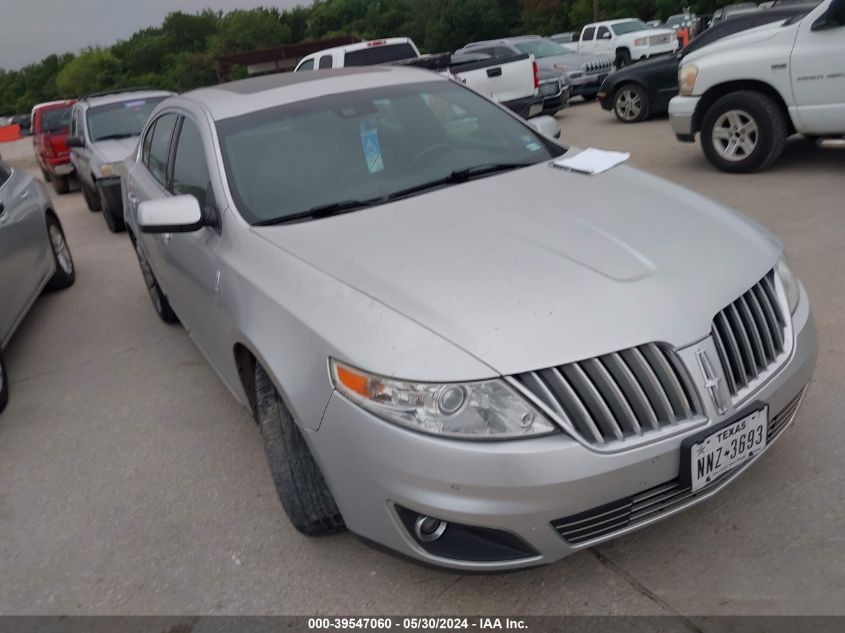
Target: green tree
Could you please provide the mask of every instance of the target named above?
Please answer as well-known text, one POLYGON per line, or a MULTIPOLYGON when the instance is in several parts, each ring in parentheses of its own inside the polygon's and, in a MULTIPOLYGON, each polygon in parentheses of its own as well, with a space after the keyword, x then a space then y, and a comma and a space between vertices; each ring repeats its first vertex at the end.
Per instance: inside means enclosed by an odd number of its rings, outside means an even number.
POLYGON ((62 96, 67 97, 79 96, 112 87, 120 76, 120 64, 117 58, 108 50, 98 48, 87 50, 64 66, 55 79, 58 93, 62 96))
POLYGON ((217 32, 209 38, 209 51, 212 56, 277 46, 289 42, 291 33, 289 27, 281 21, 279 11, 275 9, 258 8, 258 9, 233 11, 223 16, 217 32))

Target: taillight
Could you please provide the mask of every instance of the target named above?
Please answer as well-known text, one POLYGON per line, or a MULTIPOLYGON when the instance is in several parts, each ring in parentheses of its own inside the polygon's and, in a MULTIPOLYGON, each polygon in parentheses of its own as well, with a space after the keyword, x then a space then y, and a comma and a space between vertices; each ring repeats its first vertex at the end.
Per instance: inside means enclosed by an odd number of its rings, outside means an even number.
POLYGON ((534 87, 535 89, 539 88, 540 83, 539 80, 538 66, 536 62, 537 61, 533 62, 533 69, 534 87))

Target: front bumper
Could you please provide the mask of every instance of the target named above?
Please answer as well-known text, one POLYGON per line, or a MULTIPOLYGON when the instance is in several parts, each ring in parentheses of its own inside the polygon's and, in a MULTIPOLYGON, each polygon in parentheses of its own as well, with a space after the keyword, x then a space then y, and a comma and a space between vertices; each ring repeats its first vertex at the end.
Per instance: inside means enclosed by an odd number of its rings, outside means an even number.
POLYGON ((697 131, 694 126, 694 118, 700 97, 695 97, 675 96, 670 100, 669 107, 669 116, 671 128, 679 141, 686 142, 693 142, 697 131))
MULTIPOLYGON (((612 453, 600 453, 563 434, 516 441, 454 441, 414 432, 378 419, 335 392, 330 399, 319 430, 305 434, 349 529, 362 537, 429 564, 465 570, 509 569, 550 563, 579 550, 619 536, 676 513, 715 494, 760 457, 761 452, 714 484, 649 518, 575 545, 564 539, 553 526, 564 517, 575 517, 674 482, 679 476, 681 443, 684 438, 716 425, 744 410, 742 403, 722 415, 717 414, 700 384, 700 397, 706 404, 707 421, 676 434, 612 453), (500 530, 518 538, 537 553, 516 560, 485 562, 435 556, 426 551, 403 524, 396 505, 457 524, 500 530)), ((770 420, 785 409, 789 419, 779 425, 782 430, 793 420, 797 399, 810 381, 817 356, 816 333, 804 288, 793 321, 793 345, 789 357, 748 397, 768 405, 770 420)), ((694 348, 712 341, 710 337, 685 349, 694 357, 694 348)))

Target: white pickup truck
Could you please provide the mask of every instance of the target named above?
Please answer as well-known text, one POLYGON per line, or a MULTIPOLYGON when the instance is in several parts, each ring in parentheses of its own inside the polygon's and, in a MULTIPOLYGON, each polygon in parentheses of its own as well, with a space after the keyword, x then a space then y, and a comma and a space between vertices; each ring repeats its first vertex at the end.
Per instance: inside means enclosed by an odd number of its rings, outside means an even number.
POLYGON ((672 129, 679 140, 690 143, 700 131, 702 150, 712 164, 726 172, 744 173, 767 167, 782 154, 788 135, 800 133, 810 138, 845 136, 845 0, 825 0, 807 14, 762 26, 722 39, 685 57, 679 71, 680 94, 670 101, 669 110, 672 129))
POLYGON ((613 59, 617 68, 627 66, 633 61, 649 58, 656 55, 672 53, 677 49, 679 42, 673 29, 648 28, 646 24, 638 19, 629 18, 588 24, 582 29, 577 45, 578 52, 601 56, 608 56, 613 59))
POLYGON ((341 68, 347 66, 357 66, 406 62, 432 69, 453 77, 490 99, 507 107, 524 118, 540 113, 543 107, 543 99, 538 95, 539 81, 537 68, 532 57, 528 55, 517 56, 506 60, 498 60, 483 56, 472 58, 457 56, 451 59, 449 54, 422 56, 413 41, 405 36, 363 42, 321 50, 303 57, 293 72, 320 69, 341 68))

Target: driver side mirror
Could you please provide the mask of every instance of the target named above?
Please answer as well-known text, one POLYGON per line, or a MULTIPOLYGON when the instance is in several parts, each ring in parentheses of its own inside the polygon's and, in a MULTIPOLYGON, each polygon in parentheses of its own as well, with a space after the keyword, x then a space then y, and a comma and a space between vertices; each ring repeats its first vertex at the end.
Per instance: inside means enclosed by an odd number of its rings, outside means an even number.
POLYGON ((609 32, 605 32, 599 37, 602 39, 608 40, 611 39, 611 35, 609 32))
POLYGON ((556 120, 550 116, 539 116, 527 121, 528 125, 537 132, 551 138, 559 138, 561 134, 560 128, 556 120))
POLYGON ((85 148, 85 143, 83 137, 73 136, 69 136, 65 141, 66 147, 85 148))
POLYGON ((812 24, 811 29, 813 31, 826 30, 845 26, 845 0, 832 0, 826 11, 812 24))
POLYGON ((141 202, 137 209, 137 219, 141 232, 153 234, 168 233, 184 233, 193 232, 201 228, 204 224, 203 218, 199 203, 193 195, 178 195, 170 197, 141 202))

